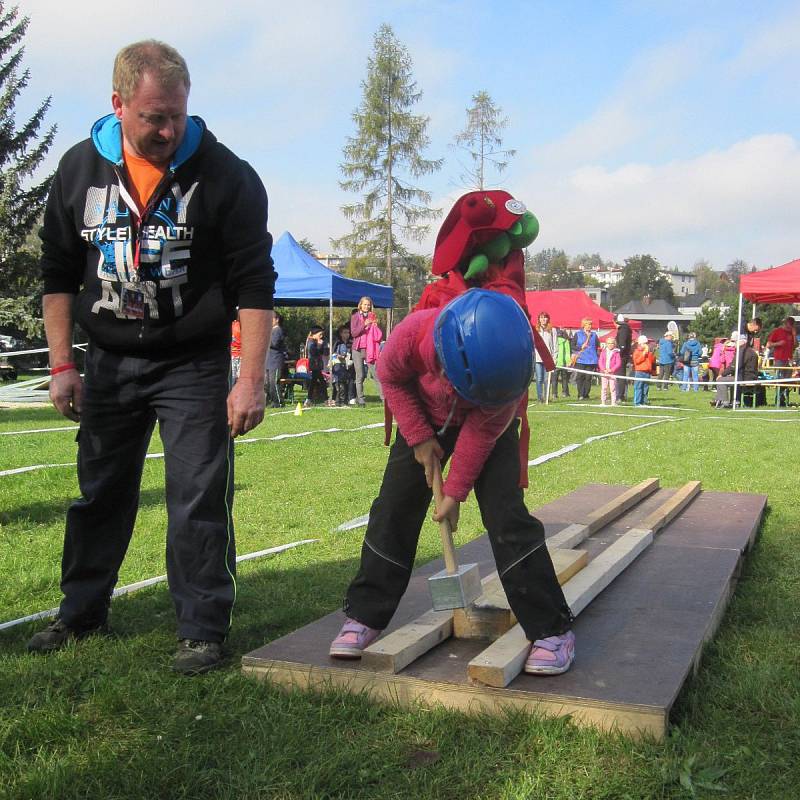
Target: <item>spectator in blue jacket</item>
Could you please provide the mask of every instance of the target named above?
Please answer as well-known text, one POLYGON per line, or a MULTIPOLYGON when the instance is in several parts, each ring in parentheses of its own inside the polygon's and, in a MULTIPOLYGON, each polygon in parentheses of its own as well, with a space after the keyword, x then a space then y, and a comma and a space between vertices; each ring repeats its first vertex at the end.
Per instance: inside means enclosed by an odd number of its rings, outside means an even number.
POLYGON ((668 331, 659 339, 658 346, 658 362, 659 377, 662 383, 657 385, 658 388, 666 390, 674 368, 675 358, 675 348, 672 334, 668 331))
POLYGON ((573 351, 573 356, 577 355, 575 367, 582 371, 577 374, 576 381, 578 393, 578 399, 588 400, 593 377, 590 373, 597 372, 599 344, 598 336, 592 329, 592 320, 588 317, 581 320, 582 327, 575 335, 575 347, 573 351))
POLYGON ((684 365, 682 391, 689 391, 693 388, 695 392, 699 391, 698 372, 698 367, 702 349, 700 343, 696 337, 696 333, 690 332, 687 339, 682 348, 681 353, 681 360, 684 365))

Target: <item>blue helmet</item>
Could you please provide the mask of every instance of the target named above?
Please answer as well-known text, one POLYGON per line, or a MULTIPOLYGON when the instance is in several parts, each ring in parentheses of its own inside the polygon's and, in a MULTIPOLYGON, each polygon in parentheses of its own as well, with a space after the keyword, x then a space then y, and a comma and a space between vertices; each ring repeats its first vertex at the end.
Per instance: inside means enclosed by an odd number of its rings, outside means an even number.
POLYGON ((493 291, 474 288, 460 295, 447 304, 437 316, 434 328, 434 344, 439 361, 448 379, 461 397, 479 406, 499 406, 520 398, 528 388, 533 371, 533 342, 530 322, 521 307, 512 297, 493 291))

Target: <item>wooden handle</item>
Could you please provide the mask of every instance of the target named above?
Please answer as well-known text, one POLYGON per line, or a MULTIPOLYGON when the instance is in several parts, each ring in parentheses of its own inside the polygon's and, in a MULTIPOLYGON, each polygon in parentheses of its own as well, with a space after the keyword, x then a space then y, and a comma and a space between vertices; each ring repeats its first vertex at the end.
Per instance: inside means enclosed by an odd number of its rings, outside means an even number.
MULTIPOLYGON (((444 519, 439 522, 439 529, 442 545, 445 564, 447 572, 454 575, 458 569, 458 561, 452 538, 452 532, 449 520, 444 519)), ((438 468, 434 470, 433 481, 433 486, 434 500, 438 511, 444 498, 442 484, 441 472, 438 468)))

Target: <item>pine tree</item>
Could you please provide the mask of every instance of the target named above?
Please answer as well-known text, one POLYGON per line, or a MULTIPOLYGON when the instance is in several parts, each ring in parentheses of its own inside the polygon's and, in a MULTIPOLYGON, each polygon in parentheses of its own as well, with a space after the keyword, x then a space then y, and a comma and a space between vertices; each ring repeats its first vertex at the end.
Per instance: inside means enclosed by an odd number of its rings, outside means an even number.
POLYGON ((428 234, 429 222, 439 214, 438 210, 430 208, 431 194, 410 182, 440 169, 443 161, 426 159, 422 155, 429 143, 427 133, 428 117, 413 114, 410 109, 422 98, 412 75, 412 60, 406 48, 397 40, 391 27, 385 24, 376 31, 372 53, 368 60, 366 77, 362 84, 362 102, 352 116, 356 126, 356 135, 348 138, 343 151, 344 161, 340 167, 344 178, 339 184, 345 191, 363 193, 361 201, 341 207, 345 217, 352 222, 352 232, 334 241, 332 246, 356 257, 385 263, 385 281, 393 285, 393 257, 408 255, 399 239, 403 236, 419 242, 428 234))
POLYGON ((490 164, 499 175, 508 166, 508 160, 516 154, 515 150, 503 149, 502 131, 508 126, 508 120, 486 91, 480 91, 472 97, 473 105, 466 110, 467 120, 465 129, 455 136, 455 146, 467 152, 471 160, 471 166, 465 168, 466 172, 461 176, 461 181, 472 188, 483 190, 486 184, 486 173, 490 164))
POLYGON ((31 178, 44 159, 54 139, 56 127, 52 126, 40 138, 40 128, 52 100, 49 96, 20 129, 16 128, 14 109, 16 101, 29 82, 29 70, 19 71, 25 49, 21 45, 29 23, 29 17, 18 18, 19 11, 17 6, 8 8, 0 1, 0 282, 5 296, 0 307, 0 323, 14 326, 31 335, 38 327, 31 322, 39 316, 36 309, 38 280, 35 257, 25 245, 34 227, 41 216, 52 176, 37 184, 31 182, 31 178))

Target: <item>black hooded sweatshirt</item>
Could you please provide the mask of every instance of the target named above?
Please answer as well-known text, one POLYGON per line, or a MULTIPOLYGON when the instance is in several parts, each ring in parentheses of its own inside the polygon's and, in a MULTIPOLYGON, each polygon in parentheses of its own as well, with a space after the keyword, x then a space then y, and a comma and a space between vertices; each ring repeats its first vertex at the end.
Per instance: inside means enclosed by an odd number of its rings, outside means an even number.
POLYGON ((74 319, 97 345, 107 350, 154 357, 228 347, 235 308, 272 309, 276 275, 270 255, 272 239, 267 230, 268 201, 262 182, 250 166, 217 141, 199 117, 188 117, 186 132, 165 175, 145 209, 137 209, 125 179, 120 122, 110 114, 93 125, 92 137, 71 148, 62 158, 52 183, 41 232, 44 293, 75 293, 74 319))

